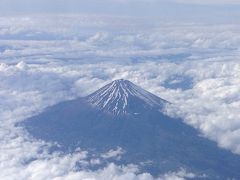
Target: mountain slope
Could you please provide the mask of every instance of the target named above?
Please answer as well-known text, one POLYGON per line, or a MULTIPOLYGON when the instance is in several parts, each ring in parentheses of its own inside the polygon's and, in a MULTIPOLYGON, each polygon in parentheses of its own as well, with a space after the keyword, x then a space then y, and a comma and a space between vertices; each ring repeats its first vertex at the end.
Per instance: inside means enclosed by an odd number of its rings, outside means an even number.
POLYGON ((146 91, 140 87, 134 84, 127 80, 119 79, 121 80, 116 80, 90 95, 86 97, 88 102, 105 112, 111 113, 115 115, 119 115, 136 114, 140 113, 142 109, 141 108, 145 107, 144 109, 146 110, 150 108, 159 109, 160 111, 163 107, 163 106, 168 102, 146 91))
POLYGON ((179 119, 170 118, 162 113, 164 106, 168 102, 148 92, 128 81, 124 80, 117 80, 105 86, 87 97, 61 103, 48 108, 42 113, 26 120, 22 124, 35 138, 39 138, 48 141, 55 141, 59 143, 63 151, 74 150, 77 146, 95 153, 102 153, 121 146, 126 152, 119 161, 115 163, 124 164, 134 163, 140 165, 143 171, 147 171, 154 175, 179 170, 179 168, 183 168, 200 175, 205 174, 204 179, 224 179, 231 178, 240 179, 240 174, 239 170, 240 164, 240 156, 232 154, 231 152, 218 148, 215 142, 210 141, 200 136, 196 130, 185 124, 179 119))

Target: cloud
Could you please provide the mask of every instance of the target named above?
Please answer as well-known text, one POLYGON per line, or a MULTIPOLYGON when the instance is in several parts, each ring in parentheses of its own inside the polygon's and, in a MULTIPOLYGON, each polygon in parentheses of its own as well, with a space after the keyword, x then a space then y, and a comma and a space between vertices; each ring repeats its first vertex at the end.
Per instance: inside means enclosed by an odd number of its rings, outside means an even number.
POLYGON ((136 62, 150 60, 163 60, 167 59, 174 60, 220 58, 224 57, 229 59, 238 58, 239 50, 238 45, 240 41, 239 26, 227 24, 222 25, 186 24, 182 24, 160 21, 161 22, 153 21, 146 23, 146 20, 120 17, 115 18, 107 16, 91 16, 69 15, 36 16, 4 16, 0 18, 0 57, 1 61, 6 63, 13 62, 17 63, 21 61, 44 63, 50 61, 67 60, 88 62, 91 58, 91 62, 120 60, 125 61, 136 62))
MULTIPOLYGON (((238 45, 240 41, 239 25, 224 25, 214 26, 195 24, 181 24, 163 23, 162 26, 155 24, 147 28, 138 23, 131 24, 131 20, 126 21, 121 18, 117 20, 109 18, 83 17, 67 16, 55 24, 56 16, 49 19, 42 17, 31 17, 24 19, 14 17, 9 19, 4 16, 0 22, 0 63, 0 118, 1 122, 0 127, 0 179, 88 179, 108 179, 110 174, 114 179, 155 179, 149 173, 139 173, 138 165, 119 166, 111 162, 103 168, 98 170, 90 170, 91 166, 102 163, 103 157, 108 160, 124 156, 124 150, 120 148, 110 150, 104 154, 94 157, 88 152, 79 150, 72 154, 50 153, 48 148, 51 144, 33 139, 22 129, 14 126, 15 123, 42 111, 47 107, 62 101, 86 95, 115 79, 121 78, 128 79, 148 90, 173 103, 167 110, 170 115, 182 117, 185 122, 198 129, 204 136, 217 142, 220 147, 225 148, 240 155, 240 133, 239 112, 240 102, 239 93, 240 75, 239 50, 238 45), (81 169, 76 169, 75 163, 81 163, 81 169), (85 31, 78 32, 74 29, 85 29, 85 31), (187 84, 186 88, 181 88, 183 84, 187 84), (94 30, 89 32, 89 27, 94 30), (169 87, 165 84, 174 85, 169 87), (22 34, 28 35, 24 38, 22 34)), ((194 178, 195 175, 180 168, 179 172, 171 172, 161 175, 158 179, 175 179, 194 178)))
POLYGON ((121 158, 121 154, 122 156, 125 152, 121 147, 117 147, 116 151, 115 149, 114 151, 113 149, 108 151, 108 152, 101 155, 102 157, 102 158, 106 159, 113 158, 120 159, 121 158))
MULTIPOLYGON (((240 100, 238 95, 239 89, 239 65, 238 61, 203 61, 186 62, 178 64, 166 62, 148 62, 136 64, 117 64, 113 62, 109 62, 92 64, 78 64, 64 63, 63 67, 61 61, 59 63, 49 64, 29 64, 21 62, 16 65, 11 65, 1 64, 1 90, 0 94, 1 100, 1 119, 4 123, 1 124, 2 141, 1 152, 2 156, 1 163, 5 173, 1 173, 3 180, 12 173, 12 177, 17 176, 17 171, 22 171, 21 175, 22 179, 28 179, 35 178, 37 174, 40 180, 47 177, 54 178, 67 179, 83 177, 85 178, 90 177, 94 178, 98 177, 105 178, 112 173, 112 177, 125 178, 147 179, 152 178, 149 174, 136 175, 135 173, 126 171, 114 165, 98 171, 74 171, 74 163, 82 161, 83 168, 95 162, 101 163, 101 160, 92 159, 89 163, 85 158, 86 154, 81 154, 63 156, 58 154, 52 155, 47 153, 47 144, 28 139, 21 130, 13 126, 16 121, 22 120, 26 117, 40 111, 45 107, 63 100, 76 97, 87 94, 116 78, 126 78, 140 85, 144 88, 174 103, 177 107, 171 107, 168 111, 184 118, 185 122, 199 129, 205 136, 218 142, 221 147, 229 149, 236 153, 239 153, 239 133, 240 125, 238 121, 240 100), (165 81, 170 77, 183 74, 191 77, 195 80, 191 88, 186 90, 176 89, 168 89, 163 86, 165 81), (37 159, 28 165, 24 165, 24 162, 32 161, 30 159, 37 159), (44 153, 39 153, 44 146, 45 148, 44 153), (89 84, 84 90, 84 82, 89 84)), ((122 153, 122 148, 107 152, 105 157, 112 157, 122 153)), ((172 173, 165 177, 175 177, 179 178, 178 174, 172 173)))
POLYGON ((184 180, 185 178, 189 179, 193 179, 197 177, 195 174, 186 172, 186 170, 182 169, 177 172, 170 172, 165 174, 160 177, 160 179, 167 180, 184 180))

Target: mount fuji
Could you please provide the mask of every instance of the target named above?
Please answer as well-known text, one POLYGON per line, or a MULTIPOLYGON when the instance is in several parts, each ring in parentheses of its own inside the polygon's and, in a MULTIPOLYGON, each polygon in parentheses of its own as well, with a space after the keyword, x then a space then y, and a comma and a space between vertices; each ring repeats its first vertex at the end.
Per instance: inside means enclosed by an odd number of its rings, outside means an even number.
POLYGON ((22 122, 21 125, 35 138, 58 143, 62 151, 72 151, 78 147, 96 153, 103 153, 116 148, 121 147, 125 152, 120 159, 114 161, 119 164, 135 164, 139 165, 142 172, 148 172, 155 176, 171 171, 176 171, 183 168, 197 175, 198 179, 240 179, 240 156, 218 147, 216 143, 201 136, 197 130, 187 125, 180 119, 170 117, 164 114, 164 108, 169 102, 147 91, 127 80, 116 80, 93 93, 85 97, 60 103, 48 108, 41 113, 22 122))
POLYGON ((130 115, 139 114, 144 111, 148 111, 152 109, 157 109, 161 110, 167 102, 167 101, 164 100, 148 92, 136 85, 127 80, 119 79, 121 80, 116 80, 100 89, 94 93, 86 97, 87 101, 91 104, 104 112, 112 114, 116 116, 123 115, 130 115))

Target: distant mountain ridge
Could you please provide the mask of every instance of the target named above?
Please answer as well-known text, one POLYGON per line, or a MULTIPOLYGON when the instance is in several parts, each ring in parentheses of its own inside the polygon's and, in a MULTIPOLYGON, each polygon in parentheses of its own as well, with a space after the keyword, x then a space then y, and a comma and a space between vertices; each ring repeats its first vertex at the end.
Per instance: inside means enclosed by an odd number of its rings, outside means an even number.
POLYGON ((142 172, 148 172, 155 176, 172 171, 178 171, 181 167, 197 175, 196 179, 218 179, 222 180, 231 179, 240 179, 240 156, 223 149, 218 148, 217 144, 199 135, 199 132, 193 128, 185 124, 179 119, 169 117, 162 112, 164 107, 168 102, 144 90, 138 86, 126 80, 116 80, 86 97, 60 103, 53 106, 49 107, 43 112, 26 120, 21 124, 33 137, 47 141, 56 142, 60 145, 60 149, 65 152, 74 151, 74 149, 79 147, 97 154, 121 147, 125 152, 120 160, 111 160, 118 164, 135 164, 139 165, 142 172))

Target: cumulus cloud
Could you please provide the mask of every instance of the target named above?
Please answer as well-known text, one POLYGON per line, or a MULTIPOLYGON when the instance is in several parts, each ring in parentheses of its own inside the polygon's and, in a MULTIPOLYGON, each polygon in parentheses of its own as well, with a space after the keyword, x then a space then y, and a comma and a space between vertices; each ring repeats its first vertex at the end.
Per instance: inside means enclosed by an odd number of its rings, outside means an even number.
MULTIPOLYGON (((110 163, 104 168, 95 171, 88 168, 101 163, 103 159, 114 159, 124 156, 124 150, 119 147, 97 157, 93 157, 87 152, 78 149, 74 154, 50 153, 49 148, 52 144, 32 139, 20 128, 14 127, 15 123, 42 111, 47 107, 62 101, 86 95, 115 79, 123 78, 131 81, 173 103, 166 109, 167 113, 173 116, 180 116, 185 122, 199 130, 204 136, 217 142, 220 147, 225 148, 240 155, 240 132, 239 113, 240 101, 239 94, 240 74, 239 51, 240 34, 238 25, 204 26, 206 25, 176 24, 166 23, 161 26, 157 24, 144 28, 138 24, 137 28, 127 27, 127 23, 121 19, 114 23, 111 18, 107 20, 98 19, 92 22, 87 18, 81 18, 67 17, 58 24, 63 28, 59 29, 50 24, 57 18, 44 19, 43 17, 21 19, 18 27, 18 19, 15 17, 11 19, 1 17, 4 21, 0 21, 0 115, 0 140, 1 144, 0 151, 0 179, 82 179, 86 178, 97 179, 155 179, 148 173, 139 173, 137 165, 120 166, 110 163), (91 27, 95 30, 89 33, 85 31, 78 32, 75 30, 81 27, 91 27), (81 164, 81 169, 76 169, 76 164, 81 164), (20 34, 28 34, 29 38, 24 37, 20 34), (119 31, 115 30, 123 26, 119 31), (50 37, 46 38, 50 31, 50 37), (49 31, 45 28, 49 26, 49 31)), ((174 179, 194 178, 195 175, 180 168, 179 172, 170 172, 159 177, 159 179, 174 179)))
POLYGON ((162 21, 153 21, 146 23, 146 21, 139 19, 105 17, 72 15, 64 16, 58 16, 22 16, 0 17, 0 60, 6 62, 32 61, 41 62, 56 61, 60 59, 77 60, 82 60, 82 62, 88 62, 89 60, 97 62, 101 60, 132 61, 160 60, 164 59, 177 60, 207 58, 220 58, 224 56, 226 58, 238 58, 238 45, 240 41, 239 30, 239 25, 214 25, 186 24, 167 23, 162 21))
MULTIPOLYGON (((226 62, 220 61, 190 62, 192 61, 179 64, 164 62, 150 62, 135 64, 123 65, 107 62, 98 64, 66 64, 62 66, 58 64, 48 65, 42 64, 32 65, 21 62, 16 65, 1 64, 1 109, 1 118, 5 123, 1 124, 3 139, 6 143, 6 147, 10 147, 11 151, 1 146, 5 150, 3 154, 13 153, 10 157, 14 157, 14 153, 21 154, 21 151, 30 146, 33 152, 25 151, 28 157, 20 157, 24 159, 20 161, 26 161, 38 157, 37 152, 39 147, 47 146, 40 142, 29 142, 24 139, 21 132, 13 127, 14 123, 42 110, 45 107, 60 101, 85 95, 92 92, 111 80, 119 78, 125 78, 130 80, 148 90, 174 103, 174 107, 169 107, 168 112, 174 115, 180 116, 188 123, 198 129, 207 137, 218 142, 219 146, 229 149, 236 153, 239 153, 239 131, 240 127, 238 110, 240 102, 238 94, 239 90, 239 70, 240 64, 236 61, 226 62), (164 88, 164 82, 172 76, 181 75, 189 76, 193 78, 193 83, 189 89, 183 90, 179 88, 173 89, 164 88), (82 91, 85 87, 83 82, 88 82, 88 86, 82 91), (23 64, 28 68, 22 68, 23 64)), ((107 151, 104 157, 116 157, 124 152, 120 147, 119 149, 107 151)), ((5 156, 5 163, 11 167, 9 159, 5 156)), ((94 159, 91 163, 97 163, 94 159)))

